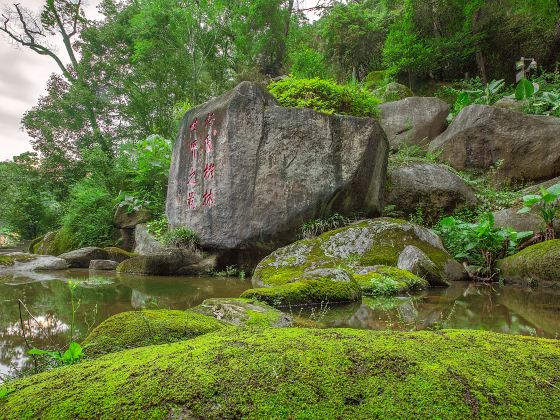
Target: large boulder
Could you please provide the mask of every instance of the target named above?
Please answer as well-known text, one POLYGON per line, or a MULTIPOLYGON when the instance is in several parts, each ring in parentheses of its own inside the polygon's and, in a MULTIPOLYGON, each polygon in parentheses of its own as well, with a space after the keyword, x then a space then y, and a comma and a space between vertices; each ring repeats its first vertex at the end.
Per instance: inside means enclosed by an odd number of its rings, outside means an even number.
MULTIPOLYGON (((465 279, 465 274, 460 265, 447 253, 438 236, 428 229, 397 219, 380 218, 362 221, 340 229, 325 233, 315 238, 302 240, 277 250, 261 261, 256 268, 252 280, 254 288, 245 292, 244 295, 273 302, 275 297, 286 303, 285 295, 296 301, 298 293, 303 294, 303 301, 312 290, 323 289, 323 301, 335 302, 342 297, 341 291, 343 287, 348 301, 357 299, 356 293, 352 294, 353 281, 363 286, 361 275, 374 271, 369 268, 381 265, 396 267, 403 252, 412 245, 423 253, 433 266, 433 270, 426 279, 433 286, 447 285, 450 281, 465 279), (335 297, 329 299, 330 290, 335 297)), ((426 274, 419 270, 419 274, 426 274)))
POLYGON ((0 273, 11 272, 21 272, 44 271, 54 271, 67 269, 69 265, 64 259, 52 256, 37 255, 17 252, 0 255, 0 273))
POLYGON ((103 260, 108 259, 108 252, 101 248, 95 247, 85 247, 59 255, 59 257, 65 260, 71 268, 88 268, 92 260, 103 260))
POLYGON ((552 240, 533 245, 512 256, 506 258, 498 262, 498 267, 506 282, 515 283, 532 286, 548 286, 552 285, 557 286, 560 284, 560 240, 552 240))
MULTIPOLYGON (((532 231, 536 233, 544 231, 546 226, 539 214, 538 209, 533 209, 527 213, 519 213, 520 206, 500 210, 493 213, 496 227, 509 227, 518 232, 532 231)), ((556 232, 560 232, 560 220, 556 220, 554 224, 556 232)))
POLYGON ((123 229, 129 229, 133 228, 139 224, 148 222, 151 218, 151 214, 148 210, 141 207, 135 210, 130 210, 125 206, 118 206, 115 212, 113 219, 113 223, 116 228, 123 229))
POLYGON ((157 240, 154 236, 150 234, 145 224, 138 224, 135 229, 135 241, 134 253, 142 255, 158 254, 166 251, 166 247, 162 243, 157 240))
POLYGON ((0 399, 0 412, 5 419, 304 419, 398 419, 419 418, 442 419, 551 419, 560 412, 560 395, 556 388, 560 362, 559 341, 481 331, 449 330, 406 332, 339 329, 270 328, 257 330, 225 328, 214 333, 175 343, 127 350, 90 361, 11 381, 0 389, 6 396, 0 399))
POLYGON ((278 105, 275 99, 256 83, 243 82, 231 91, 191 110, 186 114, 173 150, 166 210, 171 227, 187 226, 196 230, 203 248, 226 250, 245 250, 255 257, 295 239, 299 228, 304 222, 334 212, 348 215, 357 211, 371 217, 380 214, 383 208, 383 196, 388 148, 386 137, 379 124, 372 119, 322 114, 309 109, 285 108, 278 105))
POLYGON ((378 88, 374 90, 375 95, 379 97, 383 102, 387 102, 398 101, 409 97, 413 97, 415 95, 410 88, 404 85, 400 84, 396 82, 391 82, 386 85, 382 87, 378 88))
POLYGON ((441 153, 440 158, 458 170, 487 170, 496 167, 496 181, 508 183, 527 180, 547 180, 560 174, 560 118, 529 115, 495 107, 482 105, 472 105, 463 109, 444 133, 430 143, 429 148, 430 152, 441 153))
POLYGON ((191 309, 191 311, 200 313, 217 319, 223 322, 236 326, 263 327, 287 327, 292 326, 293 320, 291 316, 280 311, 265 303, 250 299, 236 298, 214 298, 203 301, 201 305, 191 309))
POLYGON ((448 104, 438 98, 424 97, 412 97, 397 101, 385 103, 378 106, 381 112, 380 117, 380 123, 387 135, 390 146, 394 151, 404 145, 412 145, 424 147, 428 146, 429 142, 435 138, 443 132, 447 126, 447 117, 449 114, 450 108, 448 104))
POLYGON ((386 204, 394 206, 396 212, 404 216, 414 214, 419 210, 421 210, 426 222, 435 222, 443 215, 447 215, 458 209, 475 206, 478 201, 471 187, 460 177, 444 165, 424 162, 415 162, 393 167, 389 170, 387 189, 386 204))
POLYGON ((205 259, 202 253, 189 251, 190 250, 173 249, 158 254, 140 255, 126 260, 120 263, 116 269, 118 273, 127 274, 158 275, 200 274, 200 272, 195 272, 193 266, 200 267, 200 263, 205 259))

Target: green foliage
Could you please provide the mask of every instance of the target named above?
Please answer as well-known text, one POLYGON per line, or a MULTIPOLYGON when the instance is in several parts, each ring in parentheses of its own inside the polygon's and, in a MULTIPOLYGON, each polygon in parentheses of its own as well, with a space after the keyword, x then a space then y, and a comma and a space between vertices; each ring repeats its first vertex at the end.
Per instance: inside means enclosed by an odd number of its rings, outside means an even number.
POLYGON ((530 212, 533 208, 537 209, 540 216, 546 227, 545 238, 547 240, 555 239, 554 222, 557 217, 560 210, 560 184, 556 184, 546 189, 541 187, 540 194, 525 195, 523 198, 523 203, 524 207, 517 212, 521 214, 530 212))
POLYGON ((303 224, 300 228, 300 236, 303 238, 312 238, 320 235, 325 232, 332 230, 338 229, 347 225, 352 221, 350 219, 338 213, 335 213, 330 216, 326 218, 322 219, 314 219, 307 222, 303 224))
POLYGON ((499 228, 494 225, 494 218, 492 213, 484 213, 478 223, 468 223, 453 217, 449 217, 442 219, 436 229, 440 234, 446 247, 457 260, 466 262, 472 266, 476 277, 492 281, 496 275, 495 265, 497 260, 512 254, 516 252, 517 247, 522 240, 532 235, 532 231, 519 233, 510 228, 499 228))
POLYGON ((67 350, 63 353, 56 351, 42 350, 34 348, 28 351, 28 354, 34 356, 45 355, 47 356, 61 366, 67 365, 71 365, 79 362, 84 354, 81 346, 76 342, 71 342, 67 350))
POLYGON ((310 108, 328 114, 341 114, 359 116, 368 116, 373 117, 377 115, 377 107, 379 100, 371 93, 354 85, 342 85, 330 80, 325 80, 317 78, 313 79, 299 79, 294 77, 290 77, 279 81, 271 83, 268 87, 269 90, 283 106, 289 107, 310 108))
POLYGON ((425 150, 419 146, 415 145, 411 145, 403 144, 396 152, 389 154, 389 166, 395 166, 406 165, 414 162, 418 162, 437 163, 439 159, 440 152, 433 153, 425 150))
POLYGON ((533 96, 536 92, 537 91, 534 86, 533 83, 526 79, 522 79, 518 84, 515 90, 515 98, 518 100, 524 100, 528 99, 533 96))
POLYGON ((170 247, 188 249, 193 250, 197 248, 200 239, 197 233, 191 229, 186 227, 177 227, 179 228, 170 229, 162 235, 161 240, 165 245, 170 247))
POLYGON ((77 183, 72 189, 69 200, 67 204, 66 213, 63 218, 63 230, 72 232, 73 239, 76 247, 95 246, 106 246, 112 244, 113 224, 112 224, 115 205, 114 198, 104 185, 99 184, 89 177, 77 183))
POLYGON ((9 395, 15 391, 15 389, 7 387, 8 386, 3 386, 1 387, 0 388, 0 400, 7 397, 9 395))
POLYGON ((167 232, 169 228, 168 221, 166 217, 161 217, 163 218, 152 220, 146 224, 147 231, 160 241, 167 232))
POLYGON ((308 79, 325 77, 328 73, 323 56, 318 50, 309 47, 303 46, 298 49, 290 53, 290 58, 291 64, 290 73, 296 78, 308 79))
POLYGON ((475 78, 467 81, 462 81, 458 87, 444 87, 438 94, 438 96, 444 96, 454 98, 453 106, 451 114, 452 117, 456 116, 462 109, 470 105, 476 104, 491 105, 505 95, 505 80, 495 80, 487 84, 483 84, 479 78, 475 78))

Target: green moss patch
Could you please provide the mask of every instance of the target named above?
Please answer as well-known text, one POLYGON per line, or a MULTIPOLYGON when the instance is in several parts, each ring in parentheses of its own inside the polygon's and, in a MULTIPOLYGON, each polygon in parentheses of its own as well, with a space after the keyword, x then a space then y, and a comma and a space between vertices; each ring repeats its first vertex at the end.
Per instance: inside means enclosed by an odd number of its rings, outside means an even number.
POLYGON ((369 296, 388 296, 403 293, 412 290, 421 290, 428 287, 428 282, 424 279, 417 276, 405 270, 387 266, 379 266, 372 268, 374 270, 364 274, 354 274, 353 276, 360 286, 364 295, 369 296))
POLYGON ((10 266, 11 266, 15 264, 15 260, 13 257, 5 255, 0 255, 0 266, 5 266, 3 267, 10 266))
POLYGON ((116 247, 107 247, 103 249, 106 251, 108 255, 108 259, 109 259, 113 261, 120 262, 119 263, 128 259, 138 256, 138 254, 131 252, 129 252, 123 249, 116 247))
POLYGON ((236 299, 224 298, 206 299, 201 305, 191 309, 192 311, 216 318, 224 322, 237 326, 260 327, 284 327, 289 326, 293 323, 291 317, 261 301, 253 299, 238 298, 236 299))
POLYGON ((352 302, 359 300, 361 297, 361 290, 356 282, 348 282, 334 281, 328 278, 298 281, 270 288, 266 288, 250 289, 243 292, 242 297, 256 299, 260 301, 266 302, 272 305, 284 307, 311 304, 330 304, 352 302))
POLYGON ((156 344, 169 343, 191 338, 224 328, 225 324, 211 317, 188 311, 162 310, 144 310, 119 313, 107 319, 94 329, 83 343, 84 351, 88 357, 97 357, 101 355, 127 349, 156 344))
POLYGON ((549 418, 560 411, 560 397, 558 373, 560 369, 560 347, 557 341, 477 331, 401 332, 289 328, 253 330, 224 330, 179 343, 128 350, 12 382, 9 394, 0 400, 0 412, 5 419, 74 419, 144 418, 159 419, 182 418, 321 418, 439 418, 460 419, 483 418, 549 418))
POLYGON ((530 246, 518 253, 502 260, 498 264, 501 273, 506 280, 512 282, 517 283, 517 282, 534 286, 541 284, 560 283, 560 240, 552 240, 530 246))

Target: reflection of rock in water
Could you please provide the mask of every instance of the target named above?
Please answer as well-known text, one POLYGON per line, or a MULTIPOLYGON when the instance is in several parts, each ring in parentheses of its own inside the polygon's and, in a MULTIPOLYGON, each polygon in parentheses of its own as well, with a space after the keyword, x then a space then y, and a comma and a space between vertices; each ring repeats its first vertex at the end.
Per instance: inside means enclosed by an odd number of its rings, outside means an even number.
POLYGON ((511 311, 518 314, 537 328, 536 335, 557 338, 560 336, 560 290, 554 289, 540 289, 533 291, 529 289, 513 287, 501 288, 497 298, 498 302, 506 307, 511 311))
POLYGON ((149 305, 152 306, 157 300, 153 297, 149 295, 143 293, 133 288, 131 296, 131 306, 135 309, 140 309, 145 308, 149 305))

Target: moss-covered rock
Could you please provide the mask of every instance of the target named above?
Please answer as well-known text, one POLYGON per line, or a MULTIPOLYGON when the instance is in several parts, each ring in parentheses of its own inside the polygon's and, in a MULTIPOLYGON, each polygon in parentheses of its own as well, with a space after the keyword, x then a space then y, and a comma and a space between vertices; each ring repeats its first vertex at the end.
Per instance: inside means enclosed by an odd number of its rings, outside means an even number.
POLYGON ((362 298, 361 290, 358 284, 353 280, 349 282, 342 282, 333 280, 330 278, 320 278, 316 279, 304 279, 269 288, 258 288, 246 290, 240 297, 255 299, 277 306, 285 307, 312 304, 331 304, 353 302, 362 298))
POLYGON ((533 245, 512 256, 504 259, 498 262, 498 267, 502 275, 507 282, 524 284, 533 286, 542 285, 560 285, 560 240, 552 240, 533 245))
POLYGON ((167 310, 145 310, 137 311, 123 312, 108 318, 95 328, 83 342, 84 351, 88 357, 97 357, 101 355, 127 349, 157 344, 170 343, 188 339, 224 328, 226 324, 212 317, 189 311, 167 310))
POLYGON ((221 321, 237 326, 264 327, 287 327, 293 325, 292 317, 274 308, 263 302, 252 299, 236 298, 215 298, 205 300, 202 304, 192 309, 193 312, 197 312, 207 316, 213 317, 221 321))
POLYGON ((59 229, 61 230, 49 232, 39 241, 34 243, 32 252, 41 255, 49 255, 58 256, 64 253, 74 250, 78 245, 71 232, 70 232, 65 229, 59 229))
POLYGON ((15 260, 13 257, 6 255, 0 255, 0 267, 5 267, 12 266, 15 264, 15 260))
POLYGON ((427 280, 413 274, 408 271, 393 267, 385 266, 375 266, 373 267, 366 267, 354 273, 354 278, 359 284, 364 295, 369 296, 388 296, 406 292, 412 290, 422 290, 429 286, 427 280))
MULTIPOLYGON (((246 292, 260 299, 266 296, 288 295, 293 296, 300 290, 307 292, 310 288, 303 285, 305 278, 311 273, 321 270, 329 269, 333 272, 345 271, 351 279, 360 274, 365 268, 379 265, 396 266, 400 256, 407 246, 414 246, 425 254, 433 264, 436 273, 439 277, 438 282, 433 281, 433 275, 429 280, 440 285, 452 280, 460 280, 463 274, 460 266, 445 250, 438 236, 428 229, 397 219, 381 218, 359 222, 343 228, 325 233, 315 238, 302 240, 275 251, 260 262, 255 270, 252 280, 254 287, 263 288, 284 287, 279 292, 259 290, 258 296, 254 291, 246 292)), ((331 280, 342 281, 330 274, 323 276, 331 280)))
POLYGON ((391 102, 396 101, 415 96, 411 89, 404 85, 395 82, 391 82, 386 85, 373 91, 383 102, 391 102))
POLYGON ((106 253, 107 251, 108 259, 112 260, 119 263, 131 258, 138 256, 138 254, 131 252, 125 250, 117 247, 105 247, 107 248, 103 248, 106 253))
POLYGON ((558 390, 558 372, 560 368, 560 348, 558 341, 477 331, 415 332, 411 333, 352 330, 319 330, 285 328, 252 330, 238 329, 224 330, 179 343, 128 350, 12 382, 7 396, 0 400, 0 412, 5 419, 83 419, 144 418, 161 419, 184 418, 321 418, 435 418, 458 419, 485 418, 550 418, 560 411, 560 394, 558 390))

